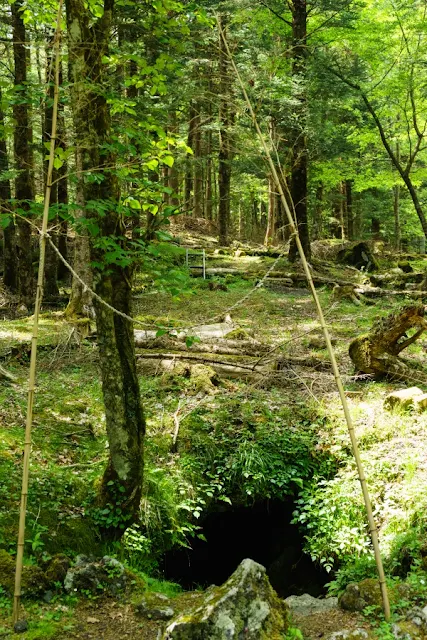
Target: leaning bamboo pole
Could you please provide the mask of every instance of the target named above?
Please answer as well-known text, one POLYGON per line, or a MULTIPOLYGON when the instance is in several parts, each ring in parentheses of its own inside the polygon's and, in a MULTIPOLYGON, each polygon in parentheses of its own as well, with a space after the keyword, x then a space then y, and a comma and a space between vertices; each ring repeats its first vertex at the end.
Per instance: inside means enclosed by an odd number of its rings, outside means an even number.
POLYGON ((20 610, 21 584, 24 552, 26 516, 29 480, 29 467, 31 451, 31 435, 33 419, 33 410, 35 391, 39 316, 43 294, 43 285, 49 210, 52 182, 58 113, 59 91, 59 70, 62 8, 63 0, 59 0, 56 28, 53 45, 55 62, 54 67, 54 93, 51 135, 42 224, 40 239, 40 252, 32 336, 26 421, 20 510, 16 563, 13 611, 13 625, 18 621, 20 610))
POLYGON ((333 348, 321 305, 313 281, 308 263, 306 259, 297 228, 286 198, 278 173, 265 139, 258 122, 256 115, 242 79, 231 52, 218 15, 216 16, 217 25, 226 50, 250 113, 253 123, 262 146, 272 175, 281 199, 291 230, 291 237, 294 237, 301 260, 306 278, 316 307, 319 320, 325 340, 341 402, 349 433, 364 500, 367 517, 375 558, 381 591, 385 620, 390 621, 390 606, 387 587, 379 545, 378 532, 373 515, 372 507, 355 431, 333 348))

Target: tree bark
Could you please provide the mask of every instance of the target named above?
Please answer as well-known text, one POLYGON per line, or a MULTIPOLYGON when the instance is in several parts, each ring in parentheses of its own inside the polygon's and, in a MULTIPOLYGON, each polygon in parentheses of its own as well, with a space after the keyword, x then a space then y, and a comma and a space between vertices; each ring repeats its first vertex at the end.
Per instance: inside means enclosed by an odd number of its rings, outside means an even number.
POLYGON ((345 181, 346 207, 347 236, 350 241, 354 239, 354 227, 353 204, 353 194, 352 190, 353 182, 350 178, 345 181))
MULTIPOLYGON (((218 212, 219 244, 223 246, 228 246, 228 237, 230 218, 230 203, 231 169, 232 151, 230 135, 230 130, 233 118, 230 108, 230 84, 231 82, 228 57, 224 41, 220 34, 219 43, 219 63, 220 85, 220 104, 219 108, 220 136, 220 141, 218 159, 218 187, 219 205, 218 212)), ((219 17, 224 37, 227 37, 227 26, 223 18, 219 17)))
POLYGON ((201 122, 200 105, 196 105, 196 110, 194 122, 194 155, 193 192, 193 216, 197 218, 203 217, 203 178, 202 155, 202 143, 201 122))
MULTIPOLYGON (((294 208, 298 231, 304 252, 308 260, 311 258, 311 252, 307 210, 307 182, 308 164, 307 141, 306 133, 307 101, 305 85, 306 75, 307 27, 307 7, 306 0, 294 0, 290 3, 292 14, 292 75, 300 87, 296 96, 297 104, 295 108, 295 115, 296 121, 291 134, 292 140, 292 159, 290 188, 294 208)), ((298 252, 295 241, 291 240, 288 258, 290 262, 295 261, 298 252)))
MULTIPOLYGON (((57 193, 58 209, 60 218, 68 202, 68 182, 67 178, 68 170, 68 164, 64 158, 62 166, 57 170, 57 193)), ((66 140, 66 134, 64 112, 63 104, 59 104, 58 112, 57 145, 65 152, 67 147, 66 140)), ((61 219, 59 230, 58 243, 58 248, 64 259, 68 261, 68 244, 67 240, 68 232, 68 225, 67 220, 61 219)), ((71 275, 65 265, 58 259, 58 269, 57 274, 59 280, 63 280, 68 279, 71 275)), ((60 85, 62 85, 62 65, 60 65, 60 85)))
MULTIPOLYGON (((13 214, 11 210, 11 189, 9 179, 0 179, 0 213, 8 217, 9 222, 3 230, 4 237, 3 254, 3 284, 13 292, 17 292, 18 259, 17 259, 15 224, 13 214)), ((0 174, 9 170, 9 163, 6 140, 4 115, 2 107, 2 95, 0 86, 0 174)))
MULTIPOLYGON (((96 316, 107 433, 109 445, 109 462, 104 474, 100 492, 100 505, 111 504, 123 514, 117 523, 106 530, 108 537, 116 538, 139 517, 143 463, 143 439, 145 432, 145 421, 141 403, 136 367, 133 327, 130 321, 114 313, 95 299, 96 316)), ((86 210, 86 216, 94 219, 100 229, 98 237, 108 242, 126 243, 123 223, 115 205, 119 197, 118 185, 115 173, 115 157, 111 151, 110 118, 109 108, 102 90, 106 74, 102 60, 108 51, 114 0, 105 0, 103 16, 93 24, 83 0, 66 0, 69 52, 71 73, 72 103, 77 135, 80 145, 85 175, 92 170, 101 171, 104 179, 99 183, 84 182, 84 204, 98 200, 110 204, 107 215, 99 215, 95 209, 86 210)), ((94 285, 96 293, 105 301, 124 314, 131 315, 131 268, 112 263, 104 270, 105 253, 91 237, 90 247, 92 261, 98 265, 94 270, 94 285)))
MULTIPOLYGON (((186 160, 185 186, 184 193, 184 209, 191 212, 193 208, 193 196, 192 192, 193 188, 194 162, 193 157, 189 155, 186 160)), ((187 140, 187 146, 193 149, 194 147, 195 127, 196 111, 194 103, 191 101, 189 111, 188 133, 187 140)))
POLYGON ((14 73, 14 82, 17 87, 13 108, 13 116, 15 121, 14 134, 14 150, 15 168, 18 172, 15 182, 15 196, 20 215, 16 219, 18 234, 17 248, 18 254, 18 290, 20 302, 28 307, 33 303, 34 295, 34 283, 32 263, 31 238, 31 227, 26 218, 30 210, 30 206, 34 199, 34 179, 31 146, 32 134, 30 125, 27 88, 27 64, 26 31, 22 16, 22 0, 16 0, 11 6, 13 33, 14 73))
MULTIPOLYGON (((48 88, 48 97, 45 103, 45 107, 44 128, 42 132, 42 140, 44 144, 49 143, 51 135, 53 112, 54 80, 51 45, 54 39, 50 38, 51 41, 46 48, 46 84, 48 88)), ((46 246, 45 267, 44 294, 47 299, 58 296, 59 292, 57 280, 58 276, 58 257, 56 253, 48 242, 46 246)), ((52 218, 52 211, 57 210, 58 196, 57 170, 54 169, 52 177, 52 185, 50 199, 50 219, 51 225, 48 231, 52 241, 57 247, 58 243, 58 235, 56 231, 58 220, 57 211, 52 218)), ((48 161, 44 160, 44 189, 46 188, 47 170, 48 161)))

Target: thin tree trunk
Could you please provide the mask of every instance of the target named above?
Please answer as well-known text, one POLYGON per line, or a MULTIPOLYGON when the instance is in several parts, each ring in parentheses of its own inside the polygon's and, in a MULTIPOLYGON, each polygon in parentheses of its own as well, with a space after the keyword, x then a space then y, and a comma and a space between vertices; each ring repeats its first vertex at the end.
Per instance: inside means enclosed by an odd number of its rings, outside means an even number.
POLYGON ((346 205, 346 209, 347 231, 347 236, 349 240, 354 240, 354 226, 353 203, 353 191, 352 193, 353 181, 350 179, 345 180, 346 205))
MULTIPOLYGON (((109 461, 100 490, 100 505, 113 505, 112 509, 123 515, 113 524, 105 528, 108 537, 118 538, 139 516, 143 467, 143 439, 145 432, 145 421, 141 403, 136 366, 133 325, 129 320, 113 312, 95 299, 96 318, 109 451, 109 461)), ((94 185, 85 183, 84 200, 99 200, 110 205, 107 215, 100 216, 93 210, 85 212, 99 225, 99 235, 95 240, 122 242, 126 250, 125 229, 116 205, 119 199, 119 191, 114 169, 115 157, 111 151, 110 116, 108 104, 102 90, 105 73, 103 59, 108 53, 114 0, 105 0, 103 16, 90 26, 91 18, 83 0, 66 0, 69 52, 71 70, 72 104, 77 136, 82 146, 83 171, 98 170, 103 174, 103 181, 94 185), (92 90, 95 84, 100 90, 92 90)), ((131 290, 132 268, 112 262, 104 271, 105 252, 94 240, 91 244, 91 258, 96 265, 94 281, 95 291, 102 299, 124 314, 131 316, 131 290)))
MULTIPOLYGON (((219 112, 220 131, 219 136, 220 142, 219 147, 218 162, 218 187, 219 205, 218 212, 219 244, 223 246, 228 245, 228 236, 230 220, 230 198, 231 176, 231 165, 232 155, 230 135, 230 130, 233 118, 230 108, 231 90, 231 83, 229 63, 225 45, 220 35, 219 46, 220 101, 219 112)), ((220 18, 222 28, 225 38, 227 35, 227 27, 224 22, 224 18, 220 18)))
MULTIPOLYGON (((186 161, 185 185, 184 198, 184 209, 191 212, 193 208, 193 195, 192 197, 193 181, 194 163, 192 155, 188 155, 186 161)), ((193 102, 190 103, 189 116, 188 129, 187 146, 192 149, 194 148, 195 128, 196 110, 193 102)))
MULTIPOLYGON (((401 236, 400 213, 400 185, 396 184, 393 188, 394 227, 395 243, 395 247, 397 251, 400 251, 401 245, 401 236)), ((400 165, 400 146, 398 141, 395 148, 396 160, 400 165)))
POLYGON ((32 263, 31 238, 31 225, 25 220, 34 199, 34 181, 31 146, 32 134, 30 126, 27 87, 27 65, 26 32, 22 16, 22 0, 16 0, 11 6, 13 31, 14 73, 14 83, 17 88, 13 108, 13 114, 15 122, 14 133, 14 150, 15 168, 18 172, 15 182, 15 196, 21 213, 16 220, 18 235, 17 247, 19 268, 18 273, 18 290, 20 301, 24 306, 29 307, 34 301, 34 281, 32 263))
POLYGON ((345 187, 345 183, 341 181, 339 185, 339 198, 340 196, 339 205, 340 226, 341 232, 341 238, 343 241, 347 239, 348 235, 347 219, 346 200, 345 187))
MULTIPOLYGON (((65 158, 57 172, 57 192, 58 210, 60 218, 65 209, 68 204, 68 183, 67 179, 68 171, 68 165, 65 158)), ((63 104, 59 104, 58 113, 57 146, 65 152, 67 147, 66 144, 66 136, 64 112, 63 104)), ((61 219, 58 238, 58 248, 64 259, 68 261, 68 244, 67 240, 68 232, 68 225, 67 220, 61 219)), ((58 266, 57 275, 59 280, 64 280, 69 278, 70 274, 66 266, 58 259, 58 266)), ((60 80, 60 86, 63 82, 62 65, 60 64, 59 76, 60 80)))
MULTIPOLYGON (((52 59, 52 52, 51 45, 48 45, 46 52, 46 84, 48 88, 48 98, 45 102, 44 130, 42 132, 42 141, 45 144, 50 142, 50 133, 52 129, 54 86, 54 77, 52 59)), ((58 257, 56 253, 49 243, 47 242, 45 260, 45 269, 44 296, 48 299, 59 295, 58 282, 58 257)), ((50 199, 50 205, 51 209, 57 209, 58 196, 57 177, 57 171, 54 169, 52 177, 52 185, 50 199)), ((49 230, 49 234, 56 247, 58 244, 58 236, 56 230, 58 219, 57 213, 53 218, 50 214, 51 227, 49 230)), ((47 169, 47 160, 44 163, 44 181, 46 185, 47 169)))
POLYGON ((264 242, 265 246, 272 243, 274 232, 276 216, 276 196, 275 189, 276 191, 275 183, 273 178, 270 173, 268 177, 268 185, 269 191, 268 206, 267 223, 267 227, 264 242))
MULTIPOLYGON (((179 177, 177 168, 175 162, 170 169, 169 178, 169 185, 172 190, 170 198, 170 202, 171 206, 175 207, 179 207, 179 177)), ((169 115, 170 121, 170 132, 174 135, 178 134, 179 129, 177 117, 176 113, 173 109, 169 115)))
MULTIPOLYGON (((296 121, 292 134, 292 151, 291 182, 290 187, 299 236, 307 259, 311 258, 311 252, 307 208, 307 183, 308 161, 306 131, 306 120, 307 102, 305 85, 306 77, 307 18, 307 7, 306 0, 292 0, 291 6, 292 14, 292 53, 293 57, 292 64, 292 75, 299 84, 300 88, 296 97, 297 103, 295 110, 296 121)), ((294 238, 290 244, 288 260, 292 262, 297 258, 297 248, 294 238)))
POLYGON ((193 216, 197 218, 203 217, 203 185, 202 150, 201 116, 200 111, 200 105, 196 105, 196 113, 194 121, 194 154, 193 159, 194 163, 193 184, 193 216))
MULTIPOLYGON (((0 179, 0 213, 5 214, 8 219, 8 223, 3 230, 4 237, 3 256, 3 284, 13 292, 16 292, 17 288, 18 262, 17 258, 16 241, 15 224, 13 214, 11 210, 11 188, 9 178, 0 179)), ((9 169, 9 163, 6 140, 4 114, 2 108, 2 95, 0 86, 0 173, 7 173, 9 169)))

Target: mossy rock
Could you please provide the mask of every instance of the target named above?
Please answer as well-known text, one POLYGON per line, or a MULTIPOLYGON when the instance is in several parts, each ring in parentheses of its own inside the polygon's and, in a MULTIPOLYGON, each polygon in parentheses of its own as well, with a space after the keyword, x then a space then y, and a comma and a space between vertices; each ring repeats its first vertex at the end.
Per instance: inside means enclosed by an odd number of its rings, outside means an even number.
POLYGON ((234 573, 222 586, 209 588, 200 598, 196 598, 185 611, 167 626, 162 640, 223 640, 245 636, 245 640, 282 640, 288 628, 288 608, 284 601, 280 599, 272 588, 267 578, 265 568, 248 558, 242 562, 234 573))
POLYGON ((71 559, 64 554, 57 554, 49 561, 45 570, 45 574, 47 581, 51 584, 59 583, 63 583, 66 576, 67 572, 70 567, 72 563, 71 559))
POLYGON ((251 339, 251 337, 247 331, 240 327, 237 328, 226 334, 226 339, 241 340, 246 340, 251 339))
MULTIPOLYGON (((31 597, 36 597, 46 591, 48 584, 45 574, 41 568, 35 565, 24 565, 22 573, 21 592, 22 596, 31 597)), ((4 550, 0 550, 0 586, 5 590, 8 595, 12 596, 14 592, 15 578, 15 559, 4 550)))
POLYGON ((191 365, 190 381, 192 389, 197 393, 201 392, 206 393, 213 393, 215 389, 220 383, 220 379, 212 367, 201 364, 191 365))
POLYGON ((362 611, 365 607, 374 605, 380 607, 382 604, 381 592, 378 580, 373 578, 368 578, 358 583, 352 583, 348 584, 344 592, 339 599, 339 604, 342 609, 350 611, 362 611))
POLYGON ((397 266, 405 273, 412 273, 414 270, 410 263, 407 261, 399 261, 397 266))

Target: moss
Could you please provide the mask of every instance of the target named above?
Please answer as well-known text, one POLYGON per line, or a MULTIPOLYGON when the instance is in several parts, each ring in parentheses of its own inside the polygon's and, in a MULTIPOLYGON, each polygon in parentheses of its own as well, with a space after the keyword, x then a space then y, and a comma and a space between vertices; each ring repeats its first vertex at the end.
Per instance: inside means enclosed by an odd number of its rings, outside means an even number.
POLYGON ((201 392, 206 393, 211 393, 214 391, 215 387, 219 385, 220 379, 212 367, 201 364, 191 366, 190 382, 193 390, 197 393, 201 392))
MULTIPOLYGON (((47 587, 47 580, 45 575, 41 568, 35 565, 24 565, 22 573, 21 593, 24 596, 34 597, 39 595, 45 591, 47 587)), ((13 595, 14 591, 15 577, 15 560, 4 550, 0 550, 0 585, 9 595, 13 595)))
POLYGON ((71 559, 64 554, 57 554, 50 560, 47 566, 45 573, 47 581, 51 584, 59 583, 63 583, 68 570, 71 565, 71 559))
POLYGON ((98 533, 91 520, 87 518, 81 517, 78 519, 70 519, 63 523, 57 532, 57 535, 48 542, 47 547, 49 551, 57 553, 61 551, 72 552, 77 554, 89 552, 95 555, 102 553, 102 545, 98 533))
POLYGON ((250 339, 250 336, 247 331, 240 327, 239 327, 226 334, 228 335, 225 337, 228 339, 241 340, 245 340, 250 339))

